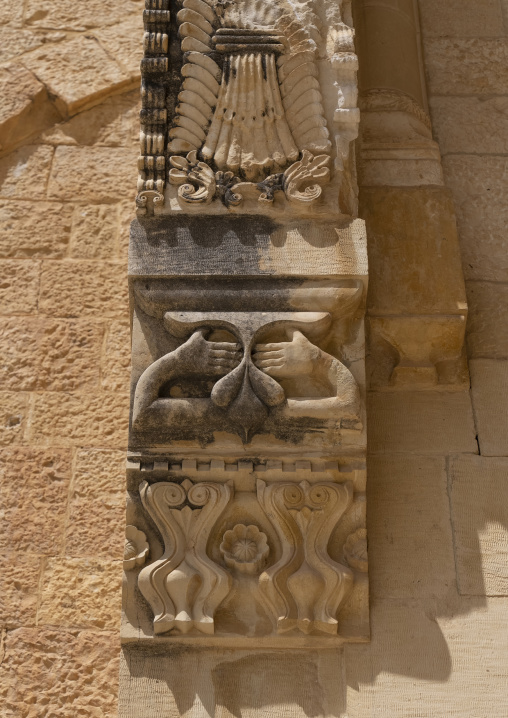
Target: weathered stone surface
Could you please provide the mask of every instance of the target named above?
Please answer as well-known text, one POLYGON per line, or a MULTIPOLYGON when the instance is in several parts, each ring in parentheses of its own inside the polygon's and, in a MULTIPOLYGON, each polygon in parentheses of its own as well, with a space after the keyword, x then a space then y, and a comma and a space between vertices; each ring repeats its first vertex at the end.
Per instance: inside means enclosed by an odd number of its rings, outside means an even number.
POLYGON ((472 396, 481 456, 508 456, 508 407, 506 399, 508 395, 508 361, 484 359, 477 359, 470 362, 472 396))
POLYGON ((107 52, 114 57, 125 72, 133 79, 140 78, 140 64, 143 54, 143 49, 140 40, 143 35, 143 18, 142 13, 138 11, 119 23, 109 27, 105 27, 97 31, 95 35, 107 52))
POLYGON ((21 320, 17 318, 0 318, 0 353, 2 357, 0 368, 0 382, 6 388, 24 391, 42 390, 57 391, 69 391, 79 389, 93 389, 99 385, 99 361, 104 328, 100 323, 81 320, 57 320, 32 317, 21 320))
POLYGON ((51 173, 48 192, 50 198, 69 201, 87 201, 97 203, 106 202, 114 202, 120 199, 135 195, 135 171, 138 148, 72 147, 57 147, 51 173), (75 171, 79 165, 81 171, 75 171))
POLYGON ((75 4, 70 0, 48 0, 41 9, 41 4, 35 0, 28 0, 25 12, 27 26, 44 29, 63 29, 77 31, 81 31, 100 26, 113 24, 118 21, 119 16, 135 13, 141 15, 139 3, 134 0, 123 0, 120 12, 117 0, 89 0, 85 3, 75 4))
POLYGON ((60 718, 116 718, 119 643, 116 633, 92 631, 75 631, 40 628, 20 628, 7 634, 5 645, 5 655, 0 671, 0 699, 6 716, 25 716, 29 718, 45 715, 60 718))
POLYGON ((445 462, 443 458, 425 457, 398 456, 372 457, 368 465, 369 483, 368 487, 370 507, 368 521, 369 549, 369 572, 371 595, 375 598, 442 598, 455 589, 455 572, 445 462))
POLYGON ((45 143, 57 145, 73 145, 126 146, 132 144, 139 146, 139 116, 140 104, 139 91, 135 90, 110 97, 91 109, 81 112, 67 121, 59 124, 43 133, 42 138, 45 143))
POLYGON ((73 557, 96 556, 119 559, 123 558, 124 543, 125 467, 125 455, 123 451, 112 451, 96 449, 84 449, 77 452, 73 479, 73 486, 70 498, 68 527, 66 535, 65 554, 73 557))
POLYGON ((451 500, 452 522, 456 557, 459 592, 464 595, 491 596, 508 596, 508 459, 465 456, 453 457, 450 464, 451 500))
POLYGON ((506 683, 504 667, 508 658, 506 642, 499 637, 504 635, 508 600, 501 598, 478 603, 478 599, 463 599, 444 603, 403 603, 399 601, 376 601, 372 607, 373 630, 371 647, 348 646, 345 651, 349 686, 347 715, 351 718, 402 718, 438 715, 457 718, 504 714, 506 704, 506 683))
POLYGON ((28 419, 29 409, 29 395, 18 392, 2 392, 0 394, 0 446, 7 446, 13 444, 19 444, 23 443, 28 419))
POLYGON ((34 626, 36 621, 37 595, 40 575, 41 557, 35 554, 6 552, 0 558, 0 625, 4 628, 11 630, 19 626, 34 626))
POLYGON ((17 61, 20 56, 29 51, 41 46, 46 40, 51 42, 51 38, 44 34, 40 34, 24 28, 16 27, 9 25, 0 26, 0 64, 17 61))
POLYGON ((453 204, 448 192, 443 189, 431 189, 369 188, 362 190, 360 197, 360 212, 366 221, 369 240, 369 262, 377 268, 369 277, 369 314, 421 314, 458 313, 459 303, 465 303, 465 296, 453 204), (436 261, 429 262, 428 257, 435 257, 436 261))
POLYGON ((29 70, 18 64, 14 64, 0 68, 0 94, 3 100, 0 110, 0 134, 1 138, 0 153, 4 154, 11 148, 18 146, 60 119, 59 115, 49 99, 46 89, 29 70))
POLYGON ((475 439, 475 429, 469 392, 400 392, 394 393, 383 392, 371 393, 368 399, 369 430, 368 443, 370 453, 407 453, 424 454, 477 453, 478 449, 475 439))
POLYGON ((54 151, 52 147, 41 145, 27 145, 0 159, 0 198, 13 198, 26 200, 41 199, 46 199, 46 189, 54 151))
POLYGON ((46 263, 42 270, 39 309, 44 314, 63 317, 124 318, 127 312, 127 285, 124 266, 114 263, 98 263, 91 261, 46 263))
POLYGON ((508 309, 508 284, 492 282, 470 281, 466 284, 468 298, 469 310, 467 342, 469 356, 477 358, 508 359, 508 324, 506 320, 508 309))
POLYGON ((448 0, 444 3, 440 0, 419 0, 420 15, 423 33, 425 38, 438 37, 498 37, 502 34, 503 16, 500 0, 483 0, 481 5, 474 0, 448 0))
POLYGON ((70 255, 75 258, 82 259, 99 259, 103 260, 114 259, 117 254, 117 244, 118 222, 116 209, 110 205, 89 205, 76 208, 73 216, 70 249, 70 255))
POLYGON ((7 24, 16 27, 21 24, 23 16, 23 6, 16 0, 4 0, 0 8, 0 25, 7 24))
POLYGON ((83 393, 64 394, 50 392, 35 395, 30 433, 30 442, 46 445, 71 446, 84 446, 82 445, 124 448, 127 442, 128 404, 128 396, 102 392, 94 394, 83 393))
POLYGON ((59 552, 63 543, 63 534, 71 468, 71 455, 68 450, 56 449, 19 448, 4 448, 0 454, 0 476, 2 487, 2 503, 3 507, 2 530, 0 537, 0 548, 21 552, 54 554, 59 552))
POLYGON ((41 263, 37 261, 25 260, 9 260, 2 260, 2 280, 0 286, 0 314, 9 315, 20 315, 29 314, 37 310, 41 263))
POLYGON ((130 83, 129 77, 105 51, 94 38, 87 36, 80 36, 61 43, 46 45, 35 50, 30 56, 29 64, 37 69, 37 76, 55 99, 56 106, 63 116, 72 115, 88 106, 95 104, 105 95, 117 92, 130 83))
POLYGON ((478 38, 442 38, 438 39, 428 39, 425 45, 425 61, 430 95, 487 95, 496 94, 501 95, 505 93, 508 80, 508 40, 501 38, 492 39, 478 38))
POLYGON ((120 617, 122 565, 121 561, 73 558, 50 558, 44 565, 41 581, 41 597, 37 615, 38 625, 64 626, 70 628, 88 628, 113 629, 118 628, 120 617))
POLYGON ((58 203, 34 202, 0 200, 0 257, 15 257, 32 258, 43 257, 56 259, 64 256, 67 250, 71 225, 72 207, 58 203))
POLYGON ((129 322, 112 321, 108 326, 106 340, 101 362, 101 385, 103 390, 108 391, 123 391, 129 385, 130 379, 130 364, 131 366, 130 353, 131 344, 130 337, 130 326, 129 322))
POLYGON ((452 156, 444 158, 444 170, 447 184, 453 193, 456 209, 465 279, 480 279, 492 281, 508 281, 508 239, 506 235, 506 227, 508 223, 508 209, 505 198, 508 194, 508 161, 506 157, 464 156, 452 156))
MULTIPOLYGON (((508 97, 449 97, 437 96, 430 98, 431 112, 434 132, 439 143, 442 154, 446 155, 452 153, 491 154, 496 155, 508 153, 508 97)), ((490 158, 476 158, 489 164, 490 158)), ((456 161, 460 158, 452 158, 456 161)), ((475 160, 471 157, 466 159, 475 160)))

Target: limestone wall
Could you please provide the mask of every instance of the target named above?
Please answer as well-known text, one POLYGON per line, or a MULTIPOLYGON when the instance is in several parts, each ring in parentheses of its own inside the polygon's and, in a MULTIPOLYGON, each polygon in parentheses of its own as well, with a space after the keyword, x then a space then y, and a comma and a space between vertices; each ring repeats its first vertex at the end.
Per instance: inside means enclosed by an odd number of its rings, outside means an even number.
MULTIPOLYGON (((5 101, 0 109, 0 238, 1 407, 0 411, 2 551, 0 558, 0 717, 112 717, 116 715, 124 481, 129 355, 126 268, 127 226, 133 214, 138 148, 137 92, 142 3, 136 0, 19 2, 6 0, 0 10, 0 81, 5 101)), ((482 718, 508 715, 506 618, 508 613, 507 532, 508 416, 505 397, 508 384, 508 245, 503 231, 506 223, 506 148, 508 133, 507 59, 508 7, 505 0, 420 0, 424 53, 434 134, 442 152, 445 181, 454 196, 470 310, 468 341, 472 391, 372 391, 370 395, 369 516, 372 644, 347 648, 348 718, 482 718)))

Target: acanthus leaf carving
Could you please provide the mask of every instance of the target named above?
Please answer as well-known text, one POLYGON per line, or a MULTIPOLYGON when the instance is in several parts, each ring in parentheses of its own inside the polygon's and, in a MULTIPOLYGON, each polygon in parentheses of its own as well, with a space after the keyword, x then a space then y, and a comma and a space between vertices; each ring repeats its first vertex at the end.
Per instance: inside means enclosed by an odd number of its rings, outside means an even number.
POLYGON ((164 540, 164 554, 160 559, 145 567, 139 575, 138 584, 141 592, 154 612, 154 633, 159 634, 175 629, 186 634, 193 629, 206 634, 214 633, 214 614, 216 609, 229 592, 231 577, 223 568, 210 559, 207 553, 207 544, 210 533, 231 499, 232 490, 230 485, 207 482, 195 484, 186 479, 182 484, 163 482, 150 486, 144 481, 140 488, 140 493, 143 504, 158 528, 164 540))
POLYGON ((337 484, 326 482, 311 485, 307 482, 268 484, 258 479, 257 487, 258 499, 278 533, 282 549, 281 557, 260 576, 260 584, 277 619, 278 632, 284 632, 296 629, 304 633, 319 632, 336 634, 338 624, 336 616, 339 606, 347 596, 353 584, 353 575, 350 569, 333 560, 328 553, 327 549, 331 534, 343 514, 352 502, 353 494, 351 483, 337 484))
POLYGON ((179 185, 178 195, 183 201, 191 203, 195 202, 208 204, 214 197, 216 190, 215 176, 213 170, 204 162, 198 161, 196 149, 187 154, 185 158, 177 156, 170 156, 170 163, 172 168, 169 172, 169 179, 172 184, 179 185))

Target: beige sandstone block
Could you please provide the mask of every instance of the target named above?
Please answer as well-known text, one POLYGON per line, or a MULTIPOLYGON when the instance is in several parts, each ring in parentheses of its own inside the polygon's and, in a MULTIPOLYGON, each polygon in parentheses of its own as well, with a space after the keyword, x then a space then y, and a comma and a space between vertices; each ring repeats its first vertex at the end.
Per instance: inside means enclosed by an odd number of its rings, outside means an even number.
POLYGON ((0 453, 0 480, 2 487, 2 534, 0 538, 0 546, 4 550, 45 554, 54 554, 60 551, 63 541, 63 534, 71 469, 71 451, 60 449, 18 448, 4 448, 0 453))
POLYGON ((454 457, 450 465, 451 497, 451 506, 459 591, 462 595, 491 596, 508 596, 508 458, 463 457, 454 457))
POLYGON ((6 552, 0 558, 0 625, 10 630, 20 626, 34 626, 36 621, 37 595, 40 575, 41 557, 33 554, 6 552))
POLYGON ((130 225, 133 220, 132 210, 133 208, 133 203, 129 201, 124 201, 118 204, 119 214, 119 258, 127 264, 128 260, 128 255, 130 231, 130 225))
POLYGON ((38 718, 46 717, 58 718, 116 718, 119 643, 116 632, 54 630, 55 629, 38 628, 20 628, 7 634, 5 642, 5 654, 0 670, 0 702, 5 716, 13 717, 38 718))
POLYGON ((46 41, 52 41, 43 33, 39 34, 27 29, 8 25, 0 26, 0 63, 3 64, 17 61, 23 54, 41 46, 46 41))
POLYGON ((55 259, 63 257, 67 250, 71 225, 72 207, 60 203, 34 202, 0 200, 0 257, 15 257, 32 258, 43 257, 55 259))
POLYGON ((436 716, 451 718, 477 718, 485 716, 503 716, 507 714, 506 671, 508 648, 505 639, 508 602, 505 598, 491 600, 478 606, 477 600, 463 599, 448 607, 434 602, 404 604, 399 601, 377 601, 372 606, 371 616, 373 621, 372 642, 368 647, 350 646, 346 647, 346 667, 348 671, 348 718, 429 718, 436 716))
POLYGON ((139 147, 139 118, 140 104, 139 89, 107 98, 98 105, 75 116, 67 121, 55 126, 44 133, 42 137, 44 142, 56 145, 89 145, 122 146, 134 144, 139 147))
POLYGON ((27 145, 0 159, 0 197, 27 200, 45 199, 49 175, 54 151, 52 147, 41 145, 27 145))
POLYGON ((426 454, 477 453, 478 449, 475 437, 475 429, 469 392, 432 392, 401 392, 372 392, 368 398, 368 444, 370 453, 407 453, 426 454))
POLYGON ((508 361, 484 359, 477 359, 470 362, 472 397, 481 456, 508 456, 508 361))
POLYGON ((21 391, 45 390, 52 391, 66 391, 97 388, 99 383, 99 365, 103 335, 103 324, 81 320, 56 320, 39 317, 22 319, 16 318, 0 318, 0 353, 2 360, 0 367, 0 383, 6 388, 21 391))
POLYGON ((23 5, 17 0, 3 0, 0 6, 0 25, 7 24, 13 26, 20 26, 23 18, 23 5))
POLYGON ((508 359, 508 323, 505 319, 508 315, 508 283, 470 281, 466 283, 469 307, 468 330, 467 338, 468 354, 472 358, 508 359))
POLYGON ((109 205, 89 205, 76 207, 73 215, 70 248, 70 256, 79 259, 89 259, 104 260, 115 259, 117 254, 117 243, 118 221, 116 208, 109 205))
POLYGON ((72 201, 85 201, 94 203, 115 202, 122 198, 135 197, 137 157, 140 149, 134 146, 130 148, 80 147, 58 147, 56 151, 49 183, 49 197, 53 199, 72 201), (79 173, 75 170, 79 166, 79 173))
POLYGON ((118 21, 118 17, 132 13, 142 15, 139 1, 133 0, 123 0, 120 8, 116 0, 88 0, 77 4, 71 0, 46 0, 43 5, 36 0, 28 0, 25 12, 26 22, 28 26, 39 28, 61 29, 81 31, 100 26, 109 25, 118 21))
MULTIPOLYGON (((508 97, 446 97, 438 96, 430 99, 431 112, 434 132, 443 156, 450 153, 495 154, 503 154, 508 153, 508 97)), ((477 158, 488 163, 490 158, 477 158)), ((452 158, 456 161, 460 158, 452 158)))
POLYGON ((66 535, 65 554, 69 556, 81 557, 86 556, 98 556, 119 559, 123 559, 125 512, 125 453, 121 451, 113 451, 94 449, 85 449, 77 451, 73 480, 73 486, 70 498, 68 527, 66 535))
POLYGON ((498 37, 503 34, 503 15, 500 0, 482 0, 481 4, 474 0, 428 0, 419 0, 421 25, 424 37, 498 37))
POLYGON ((371 595, 375 600, 389 598, 442 598, 455 591, 455 572, 446 471, 444 458, 399 456, 371 457, 368 466, 368 499, 369 573, 371 595))
POLYGON ((18 392, 6 392, 2 391, 0 394, 0 446, 7 446, 13 444, 19 444, 23 443, 29 414, 29 395, 18 392))
POLYGON ((107 333, 101 363, 101 386, 103 390, 122 392, 130 383, 131 356, 130 325, 128 321, 123 322, 117 321, 112 321, 107 328, 107 333))
POLYGON ((119 23, 99 30, 95 34, 100 43, 109 54, 114 57, 121 67, 132 79, 136 79, 140 77, 140 63, 143 56, 143 49, 141 39, 143 36, 143 17, 142 13, 138 11, 119 23))
POLYGON ((466 156, 453 156, 444 158, 444 170, 447 184, 453 194, 456 209, 465 279, 482 279, 492 281, 508 281, 508 239, 506 235, 506 227, 508 223, 508 207, 506 201, 508 194, 508 161, 506 157, 466 156))
POLYGON ((45 87, 37 79, 34 74, 18 64, 0 67, 0 93, 2 100, 0 107, 0 153, 3 154, 39 133, 61 118, 50 101, 45 87))
POLYGON ((61 626, 71 628, 86 628, 115 629, 119 627, 121 600, 122 561, 69 558, 49 558, 44 566, 41 581, 41 596, 37 616, 38 625, 61 626))
POLYGON ((425 45, 425 63, 430 95, 501 95, 505 93, 508 81, 508 40, 503 38, 487 39, 481 38, 450 38, 428 39, 425 45))
POLYGON ((86 107, 97 103, 103 96, 120 91, 131 82, 128 76, 109 56, 95 39, 89 36, 81 36, 59 43, 46 45, 33 51, 23 62, 26 66, 37 68, 37 77, 47 88, 51 95, 55 97, 56 106, 63 115, 72 115, 86 107))
POLYGON ((389 188, 371 188, 360 191, 360 214, 366 220, 369 240, 369 262, 377 269, 369 276, 369 313, 377 315, 394 314, 454 314, 464 310, 465 296, 453 204, 449 194, 445 189, 425 188, 411 189, 389 188), (429 261, 432 256, 440 261, 429 261))
POLYGON ((79 393, 67 394, 50 392, 35 395, 30 434, 30 442, 45 445, 72 446, 94 445, 104 447, 121 448, 126 447, 129 403, 127 394, 118 395, 114 393, 79 393))
POLYGON ((54 316, 105 318, 123 318, 127 315, 128 305, 127 280, 124 265, 110 262, 99 263, 91 261, 48 262, 42 268, 39 309, 42 313, 54 316))
POLYGON ((30 314, 37 311, 41 264, 39 261, 2 259, 2 280, 0 284, 0 315, 17 315, 30 314))

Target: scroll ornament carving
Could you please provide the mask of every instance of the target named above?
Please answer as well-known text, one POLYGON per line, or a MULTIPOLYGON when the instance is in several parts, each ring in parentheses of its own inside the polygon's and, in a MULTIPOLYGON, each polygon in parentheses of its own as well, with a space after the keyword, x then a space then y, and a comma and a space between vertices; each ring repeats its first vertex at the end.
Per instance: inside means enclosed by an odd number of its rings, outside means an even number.
POLYGON ((149 486, 145 481, 141 486, 140 493, 143 504, 162 535, 164 543, 164 553, 162 557, 144 568, 140 573, 138 581, 139 588, 154 613, 154 633, 159 634, 175 629, 185 634, 193 629, 206 634, 214 634, 214 612, 229 592, 231 577, 224 569, 209 558, 206 548, 211 529, 223 513, 231 498, 231 487, 227 484, 204 483, 194 484, 186 479, 182 484, 163 482, 149 486))
POLYGON ((144 564, 149 552, 149 546, 145 534, 132 525, 127 525, 125 533, 125 541, 123 565, 124 570, 130 570, 136 567, 144 564))
POLYGON ((353 492, 350 484, 336 484, 329 482, 312 485, 305 481, 298 484, 287 483, 267 485, 264 481, 257 481, 258 499, 277 531, 282 548, 281 558, 261 575, 260 582, 277 623, 278 633, 296 629, 306 634, 315 631, 336 635, 338 624, 336 616, 339 607, 347 596, 353 584, 353 575, 350 569, 331 559, 327 549, 331 534, 343 514, 352 502, 353 492))

